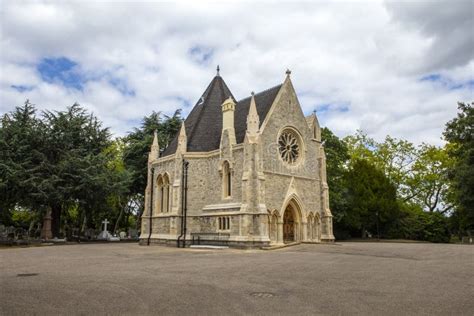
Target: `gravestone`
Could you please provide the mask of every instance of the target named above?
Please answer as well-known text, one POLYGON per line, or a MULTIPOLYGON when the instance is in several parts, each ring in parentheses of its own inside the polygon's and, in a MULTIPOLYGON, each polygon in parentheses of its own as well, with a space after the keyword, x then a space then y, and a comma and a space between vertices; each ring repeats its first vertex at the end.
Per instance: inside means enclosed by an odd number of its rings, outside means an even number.
POLYGON ((113 242, 122 240, 120 238, 120 237, 109 234, 108 239, 107 237, 107 241, 111 241, 113 242))
POLYGON ((51 242, 57 244, 65 243, 67 242, 67 238, 59 238, 55 237, 52 239, 48 240, 48 242, 51 242))
POLYGON ((94 240, 96 237, 95 232, 93 228, 87 228, 84 233, 84 234, 86 238, 86 239, 90 240, 94 240))
POLYGON ((108 240, 111 235, 107 230, 107 226, 110 222, 106 219, 101 223, 104 224, 104 229, 97 237, 98 240, 108 240))
POLYGON ((128 233, 128 237, 132 239, 136 239, 138 237, 138 233, 137 229, 129 228, 128 233))

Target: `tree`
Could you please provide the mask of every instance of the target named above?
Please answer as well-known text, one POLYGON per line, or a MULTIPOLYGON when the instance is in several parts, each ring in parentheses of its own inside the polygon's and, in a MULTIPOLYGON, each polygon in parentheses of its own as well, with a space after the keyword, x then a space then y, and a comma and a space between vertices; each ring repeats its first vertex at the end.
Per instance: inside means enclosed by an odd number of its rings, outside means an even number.
POLYGON ((458 102, 458 112, 457 117, 448 122, 443 135, 449 144, 448 153, 455 161, 450 171, 449 176, 452 182, 454 198, 456 202, 456 208, 453 215, 455 221, 456 231, 461 234, 474 230, 474 102, 470 104, 458 102))
POLYGON ((388 234, 390 238, 399 238, 413 240, 421 240, 433 242, 449 242, 450 238, 450 234, 448 228, 448 219, 439 212, 425 212, 418 204, 400 203, 400 217, 392 224, 388 234))
POLYGON ((102 152, 111 144, 109 128, 103 128, 98 118, 88 112, 77 103, 63 111, 52 112, 44 111, 42 123, 45 134, 45 144, 42 148, 44 159, 42 165, 43 179, 40 188, 44 202, 52 211, 52 228, 53 236, 59 236, 62 212, 77 203, 89 219, 94 208, 103 203, 111 184, 107 176, 107 158, 102 152))
POLYGON ((347 165, 349 158, 348 149, 345 143, 336 136, 327 128, 322 128, 321 133, 321 137, 324 143, 325 152, 327 157, 327 180, 329 188, 330 204, 330 208, 332 212, 334 221, 334 232, 337 238, 344 238, 347 234, 344 227, 341 224, 348 208, 346 199, 347 191, 344 180, 344 177, 347 170, 347 165))
POLYGON ((40 169, 43 160, 43 156, 40 150, 44 142, 44 131, 41 127, 41 122, 36 116, 36 108, 27 100, 22 107, 18 107, 12 112, 2 116, 0 129, 0 221, 6 224, 11 224, 11 218, 13 209, 17 207, 41 211, 42 207, 42 202, 38 188, 42 180, 40 169))
POLYGON ((391 225, 399 215, 399 209, 396 196, 396 188, 385 175, 385 174, 366 160, 358 159, 351 164, 350 170, 346 173, 345 182, 348 193, 347 200, 349 208, 345 215, 344 222, 345 226, 351 230, 353 234, 358 231, 363 238, 365 236, 366 231, 385 237, 391 225))
POLYGON ((345 138, 352 161, 359 159, 365 159, 382 171, 395 186, 397 190, 397 196, 402 203, 415 203, 430 212, 437 211, 443 213, 450 211, 453 207, 450 187, 447 175, 449 168, 453 165, 453 160, 447 153, 447 149, 426 144, 422 144, 415 147, 411 142, 386 136, 384 142, 377 142, 360 131, 353 136, 349 136, 345 138))
POLYGON ((347 144, 352 161, 359 159, 365 159, 382 171, 395 186, 397 190, 399 197, 408 202, 415 198, 419 193, 417 186, 413 181, 414 172, 413 168, 419 154, 418 151, 413 144, 405 140, 393 138, 387 135, 383 143, 377 142, 359 130, 355 135, 346 137, 344 140, 347 144))
POLYGON ((143 204, 144 194, 147 182, 147 169, 148 155, 153 140, 153 136, 155 129, 157 132, 159 145, 162 150, 167 147, 179 130, 182 122, 181 114, 181 110, 177 110, 171 117, 165 115, 163 120, 162 114, 158 112, 153 112, 150 116, 144 117, 140 128, 136 128, 124 138, 124 145, 123 158, 126 169, 132 173, 133 177, 133 181, 130 188, 130 193, 136 204, 139 205, 140 215, 143 210, 143 204))
POLYGON ((104 151, 110 145, 110 133, 97 118, 76 104, 63 111, 52 112, 48 111, 43 112, 41 119, 36 117, 35 107, 27 101, 23 107, 19 107, 13 112, 3 116, 0 132, 0 187, 2 208, 10 211, 18 207, 40 215, 48 208, 52 211, 52 228, 53 236, 58 237, 60 233, 61 217, 66 210, 76 208, 90 218, 92 210, 103 206, 107 196, 118 185, 107 168, 108 156, 104 151))
POLYGON ((452 191, 449 184, 448 171, 453 167, 454 161, 448 154, 447 149, 425 144, 420 145, 418 157, 413 166, 413 176, 409 182, 411 187, 418 192, 414 197, 417 202, 430 212, 436 211, 443 214, 448 212, 453 208, 452 197, 452 191))

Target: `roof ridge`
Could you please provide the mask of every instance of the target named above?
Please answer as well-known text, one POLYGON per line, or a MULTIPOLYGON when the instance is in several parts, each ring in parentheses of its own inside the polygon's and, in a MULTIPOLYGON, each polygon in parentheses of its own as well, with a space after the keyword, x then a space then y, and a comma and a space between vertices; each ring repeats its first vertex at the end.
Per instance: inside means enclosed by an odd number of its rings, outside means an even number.
POLYGON ((220 90, 221 94, 221 98, 224 100, 226 100, 225 91, 224 92, 225 88, 224 90, 223 80, 219 80, 220 89, 221 91, 220 90))
MULTIPOLYGON (((267 92, 278 87, 280 87, 284 84, 282 83, 277 85, 276 85, 272 87, 266 89, 254 94, 255 97, 259 95, 267 92)), ((247 97, 242 99, 237 102, 238 103, 245 101, 248 99, 249 99, 253 96, 249 96, 247 97)))

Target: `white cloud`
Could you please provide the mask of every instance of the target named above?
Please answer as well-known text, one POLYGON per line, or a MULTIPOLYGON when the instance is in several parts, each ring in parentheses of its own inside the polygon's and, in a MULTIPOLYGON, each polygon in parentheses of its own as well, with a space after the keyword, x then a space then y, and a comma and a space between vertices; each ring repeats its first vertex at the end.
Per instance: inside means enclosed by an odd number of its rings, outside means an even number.
POLYGON ((417 142, 441 143, 440 138, 445 122, 456 115, 456 102, 474 100, 474 66, 472 1, 449 2, 387 3, 382 1, 368 2, 300 2, 296 3, 240 2, 180 2, 176 3, 146 2, 108 2, 42 1, 2 1, 0 11, 0 114, 10 111, 28 98, 41 109, 60 109, 77 101, 93 111, 119 136, 131 130, 139 119, 154 110, 170 114, 188 102, 193 106, 214 75, 216 65, 220 64, 223 77, 237 98, 244 98, 252 91, 259 91, 281 83, 287 66, 292 70, 292 77, 305 113, 318 109, 321 124, 327 126, 341 137, 361 129, 380 140, 387 134, 417 142), (44 82, 35 67, 42 59, 65 57, 77 63, 81 76, 86 79, 81 90, 66 87, 56 82, 44 82), (471 85, 455 89, 421 78, 434 74, 459 85, 471 81, 471 85), (15 90, 12 86, 34 87, 24 91, 15 90), (196 56, 190 53, 194 49, 201 52, 196 56))

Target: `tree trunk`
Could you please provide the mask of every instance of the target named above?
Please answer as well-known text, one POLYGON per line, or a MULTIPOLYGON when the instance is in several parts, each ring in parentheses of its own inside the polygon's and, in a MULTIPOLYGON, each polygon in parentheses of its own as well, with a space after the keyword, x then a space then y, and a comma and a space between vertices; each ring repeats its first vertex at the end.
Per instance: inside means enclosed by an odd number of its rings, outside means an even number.
POLYGON ((59 238, 60 237, 60 233, 61 215, 62 209, 61 205, 55 204, 51 206, 52 214, 52 222, 51 229, 53 237, 54 238, 55 237, 59 238))

